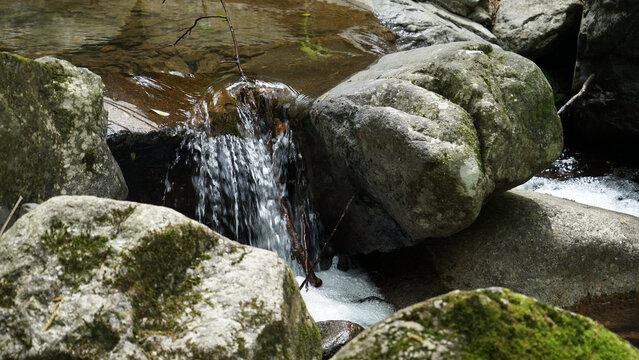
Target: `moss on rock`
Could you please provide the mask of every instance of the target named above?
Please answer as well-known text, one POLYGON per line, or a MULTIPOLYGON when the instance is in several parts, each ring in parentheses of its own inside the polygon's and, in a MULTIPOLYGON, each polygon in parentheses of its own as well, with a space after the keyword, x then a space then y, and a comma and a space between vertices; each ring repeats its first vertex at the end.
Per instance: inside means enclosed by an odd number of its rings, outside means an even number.
POLYGON ((194 288, 202 281, 192 270, 205 258, 205 252, 215 246, 219 238, 201 228, 188 224, 172 225, 168 226, 161 230, 149 233, 140 240, 140 245, 128 254, 123 254, 123 266, 126 270, 116 281, 116 286, 131 297, 134 309, 135 332, 139 335, 150 332, 178 332, 182 330, 180 319, 186 309, 195 305, 201 301, 203 295, 194 288))
POLYGON ((546 304, 502 288, 491 288, 471 291, 457 291, 425 301, 402 310, 362 333, 338 352, 333 359, 389 359, 393 358, 414 359, 448 358, 455 359, 639 359, 639 351, 599 324, 590 319, 546 304))
POLYGON ((41 236, 45 248, 52 253, 56 254, 64 269, 61 279, 71 287, 76 288, 81 284, 89 282, 93 270, 101 267, 111 250, 108 244, 108 238, 98 235, 92 235, 87 232, 81 232, 77 234, 69 230, 68 226, 58 219, 53 219, 48 230, 41 236))

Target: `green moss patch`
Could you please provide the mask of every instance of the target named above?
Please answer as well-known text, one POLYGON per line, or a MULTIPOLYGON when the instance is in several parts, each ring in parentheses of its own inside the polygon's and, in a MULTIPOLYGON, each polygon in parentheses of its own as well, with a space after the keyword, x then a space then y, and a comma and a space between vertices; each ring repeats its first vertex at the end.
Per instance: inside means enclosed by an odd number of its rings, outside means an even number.
POLYGON ((16 287, 14 282, 15 280, 10 276, 6 275, 0 279, 0 307, 11 308, 14 304, 14 299, 16 295, 16 287))
POLYGON ((639 353, 615 335, 590 319, 557 309, 549 305, 507 291, 502 295, 488 290, 466 297, 452 295, 450 300, 456 304, 443 318, 443 324, 453 329, 465 339, 463 349, 470 359, 629 359, 639 358, 639 353))
POLYGON ((140 245, 127 254, 123 255, 123 268, 125 272, 116 281, 116 286, 131 298, 134 310, 135 332, 139 338, 149 333, 165 332, 174 333, 182 331, 180 319, 189 307, 193 312, 193 307, 202 300, 202 293, 194 289, 202 280, 188 270, 196 268, 205 257, 205 252, 217 244, 219 239, 202 228, 187 224, 174 226, 170 225, 159 231, 151 232, 140 240, 140 245))
POLYGON ((453 292, 404 309, 383 322, 364 332, 341 350, 334 359, 388 359, 392 358, 423 359, 438 357, 460 359, 639 359, 639 351, 599 324, 588 318, 557 308, 505 289, 487 289, 471 291, 453 292))
POLYGON ((71 287, 76 288, 83 283, 88 283, 91 278, 92 271, 100 267, 109 256, 111 249, 108 245, 108 238, 101 236, 92 236, 88 233, 82 232, 78 234, 73 234, 59 219, 53 219, 48 230, 40 237, 43 241, 43 246, 49 251, 57 255, 60 263, 64 266, 64 272, 60 278, 71 287))
POLYGON ((132 214, 135 210, 136 206, 130 205, 123 209, 119 208, 110 209, 110 211, 96 218, 98 222, 110 224, 114 227, 115 233, 111 236, 115 237, 119 232, 121 228, 122 223, 126 221, 132 214))

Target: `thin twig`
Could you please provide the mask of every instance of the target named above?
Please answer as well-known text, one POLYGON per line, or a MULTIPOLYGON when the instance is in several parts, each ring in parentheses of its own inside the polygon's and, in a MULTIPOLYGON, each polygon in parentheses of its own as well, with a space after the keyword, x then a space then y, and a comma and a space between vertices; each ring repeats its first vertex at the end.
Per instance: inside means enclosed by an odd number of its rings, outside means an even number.
MULTIPOLYGON (((197 18, 192 26, 186 29, 184 33, 177 39, 173 45, 175 45, 186 36, 190 34, 200 20, 210 18, 218 18, 222 19, 226 21, 231 34, 233 44, 235 53, 235 60, 231 62, 236 64, 239 72, 241 76, 242 81, 246 83, 249 82, 243 70, 240 60, 239 48, 238 43, 236 39, 234 28, 231 21, 226 4, 224 0, 219 0, 224 10, 225 16, 216 15, 208 16, 204 16, 197 18)), ((161 3, 165 3, 165 0, 161 3)))
POLYGON ((567 102, 559 109, 558 114, 559 115, 561 116, 566 109, 570 106, 578 99, 584 95, 588 87, 596 75, 593 72, 587 79, 582 86, 579 92, 576 94, 567 102))
POLYGON ((10 221, 10 220, 14 214, 23 198, 24 197, 20 196, 19 197, 14 206, 8 217, 0 230, 0 236, 3 234, 10 221))
POLYGON ((231 33, 233 43, 235 51, 235 57, 237 62, 237 66, 243 81, 247 83, 247 79, 245 75, 240 62, 239 49, 238 44, 236 40, 234 29, 225 3, 224 0, 220 0, 220 1, 222 5, 226 16, 226 20, 231 33))
POLYGON ((305 215, 303 211, 302 210, 301 216, 302 238, 302 242, 304 250, 304 256, 305 254, 304 263, 305 273, 307 273, 309 268, 309 252, 306 233, 306 226, 305 215))
MULTIPOLYGON (((327 240, 324 244, 319 254, 313 263, 310 268, 313 269, 323 255, 328 244, 329 244, 337 230, 351 204, 355 196, 352 196, 349 200, 342 213, 338 221, 332 231, 327 240)), ((301 284, 299 288, 300 290, 305 286, 308 281, 308 274, 304 280, 301 284)))
POLYGON ((226 20, 228 23, 228 18, 224 16, 218 15, 213 15, 209 16, 202 16, 196 19, 193 25, 186 29, 182 29, 186 31, 174 42, 174 46, 178 44, 178 42, 182 40, 186 35, 190 34, 200 20, 212 18, 220 18, 226 20))

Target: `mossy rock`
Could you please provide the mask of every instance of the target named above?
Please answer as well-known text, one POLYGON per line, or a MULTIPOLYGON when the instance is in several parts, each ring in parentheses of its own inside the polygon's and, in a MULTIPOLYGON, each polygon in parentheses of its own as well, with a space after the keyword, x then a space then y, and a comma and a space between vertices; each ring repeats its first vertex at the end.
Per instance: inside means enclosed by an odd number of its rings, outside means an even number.
POLYGON ((0 345, 0 359, 71 359, 80 358, 103 359, 145 359, 149 357, 160 359, 318 359, 322 356, 319 331, 307 311, 291 271, 274 253, 241 245, 228 239, 168 208, 85 196, 61 196, 50 199, 19 219, 0 239, 0 345))
MULTIPOLYGON (((325 144, 337 179, 346 178, 348 183, 336 187, 353 186, 361 202, 368 197, 378 204, 401 229, 400 235, 388 231, 389 226, 366 234, 346 231, 338 243, 342 251, 355 253, 390 250, 419 243, 426 239, 452 235, 468 227, 477 217, 488 197, 523 183, 548 166, 559 156, 563 147, 562 126, 555 107, 552 90, 540 69, 530 60, 486 43, 456 42, 386 55, 368 69, 356 74, 313 102, 311 113, 312 123, 325 144)), ((370 218, 364 210, 353 217, 370 218)), ((375 224, 381 221, 361 220, 375 224)), ((338 210, 342 205, 334 204, 338 210)))
POLYGON ((127 187, 119 167, 113 158, 106 143, 107 115, 103 108, 102 80, 87 69, 75 67, 67 61, 46 57, 34 60, 8 53, 0 52, 0 139, 0 152, 7 155, 0 158, 0 206, 12 207, 20 195, 27 202, 41 202, 55 195, 68 194, 81 194, 124 199, 127 194, 127 187))
POLYGON ((591 319, 552 306, 504 288, 489 288, 470 291, 455 291, 403 309, 363 332, 339 351, 332 360, 359 359, 529 359, 639 359, 639 350, 591 319))

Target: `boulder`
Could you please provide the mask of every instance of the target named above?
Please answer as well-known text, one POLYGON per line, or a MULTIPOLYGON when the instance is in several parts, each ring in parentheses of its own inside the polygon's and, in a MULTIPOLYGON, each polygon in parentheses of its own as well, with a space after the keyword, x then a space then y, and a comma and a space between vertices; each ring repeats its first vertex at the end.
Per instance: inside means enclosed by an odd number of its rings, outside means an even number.
MULTIPOLYGON (((503 191, 523 183, 558 157, 563 146, 561 125, 554 106, 551 89, 541 71, 534 63, 518 55, 487 44, 460 42, 406 51, 385 56, 368 69, 355 75, 316 100, 311 109, 311 121, 325 145, 333 166, 336 180, 345 175, 351 181, 358 199, 348 217, 373 224, 387 224, 385 233, 363 232, 349 233, 346 225, 335 243, 348 253, 366 253, 376 250, 385 251, 418 243, 427 238, 448 236, 464 229, 475 220, 486 198, 495 192, 503 191)), ((343 209, 343 204, 336 204, 333 209, 343 209)))
MULTIPOLYGON (((404 50, 433 45, 459 41, 478 41, 494 43, 498 43, 498 39, 485 27, 462 16, 458 15, 432 3, 407 0, 356 0, 371 9, 397 36, 396 44, 400 50, 404 50)), ((440 5, 449 2, 441 1, 440 5)))
POLYGON ((470 291, 455 291, 417 304, 399 311, 363 332, 341 349, 332 360, 351 359, 561 359, 591 358, 606 359, 639 359, 639 351, 593 320, 549 305, 526 296, 515 293, 503 288, 490 288, 470 291))
POLYGON ((321 321, 317 323, 322 339, 322 358, 326 360, 330 358, 343 346, 365 329, 360 325, 349 321, 341 320, 330 320, 328 321, 321 321))
POLYGON ((639 290, 639 278, 635 270, 639 265, 639 219, 633 216, 589 206, 543 194, 522 190, 513 190, 489 203, 476 223, 466 231, 444 240, 433 243, 429 250, 440 278, 450 288, 468 289, 489 286, 504 286, 560 307, 569 307, 588 296, 600 296, 605 294, 622 293, 639 290))
POLYGON ((0 53, 0 109, 0 153, 6 154, 0 158, 0 206, 12 207, 19 196, 23 196, 25 202, 41 202, 53 196, 63 194, 81 194, 122 199, 127 196, 127 187, 119 167, 113 158, 106 143, 107 115, 103 109, 102 84, 100 77, 83 68, 78 68, 65 61, 48 57, 32 60, 7 53, 0 53))
POLYGON ((583 16, 579 33, 577 58, 572 87, 575 94, 593 73, 594 78, 584 95, 575 102, 563 119, 576 138, 591 145, 602 145, 601 149, 608 150, 611 146, 625 145, 631 152, 636 150, 636 140, 639 135, 639 72, 637 66, 639 62, 639 36, 633 36, 639 17, 639 3, 631 0, 585 0, 583 16))
POLYGON ((639 292, 639 278, 636 272, 639 262, 639 218, 582 204, 548 195, 518 189, 496 196, 485 205, 480 216, 471 227, 460 233, 415 247, 377 256, 371 260, 380 265, 373 265, 383 282, 382 286, 387 289, 386 298, 396 306, 405 306, 452 289, 471 289, 490 286, 503 286, 554 305, 569 308, 583 300, 609 295, 639 292), (406 267, 407 263, 414 262, 425 265, 406 267))
POLYGON ((61 196, 50 199, 22 217, 0 239, 0 359, 65 359, 69 358, 114 359, 275 358, 320 359, 321 343, 319 331, 307 312, 291 270, 272 252, 240 245, 167 208, 86 196, 61 196))
POLYGON ((538 0, 534 1, 520 0, 500 0, 492 32, 501 40, 506 49, 510 50, 533 59, 538 59, 551 53, 566 41, 574 42, 578 30, 583 5, 581 0, 538 0))

